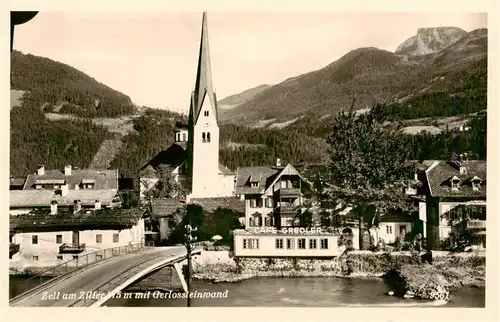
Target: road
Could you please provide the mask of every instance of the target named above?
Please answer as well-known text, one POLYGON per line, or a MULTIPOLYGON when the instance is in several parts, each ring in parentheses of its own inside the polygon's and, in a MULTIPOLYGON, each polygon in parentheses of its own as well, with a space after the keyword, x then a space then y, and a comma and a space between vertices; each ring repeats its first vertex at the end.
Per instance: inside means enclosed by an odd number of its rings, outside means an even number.
POLYGON ((82 296, 101 296, 97 293, 92 293, 100 286, 110 281, 118 275, 127 271, 134 266, 149 260, 152 265, 171 257, 185 254, 185 247, 181 246, 167 247, 156 248, 138 253, 133 253, 122 256, 115 257, 81 269, 64 277, 58 278, 47 283, 47 286, 24 298, 12 302, 9 306, 36 307, 68 307, 80 300, 82 296))

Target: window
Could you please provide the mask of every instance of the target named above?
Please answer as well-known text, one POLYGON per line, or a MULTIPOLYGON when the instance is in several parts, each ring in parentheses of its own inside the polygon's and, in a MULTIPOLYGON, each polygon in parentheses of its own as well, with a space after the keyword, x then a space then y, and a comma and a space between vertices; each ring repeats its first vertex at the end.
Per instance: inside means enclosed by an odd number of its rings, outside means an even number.
POLYGON ((209 116, 209 111, 204 111, 204 115, 205 117, 209 116))
POLYGON ((116 233, 114 234, 113 235, 113 243, 118 243, 119 241, 119 235, 120 234, 116 233))
POLYGON ((291 238, 287 238, 287 249, 294 249, 294 239, 291 238))
POLYGON ((287 184, 286 181, 282 180, 281 181, 281 188, 286 188, 287 184))
POLYGON ((251 182, 251 187, 253 188, 257 188, 258 186, 258 182, 251 182))
POLYGON ((206 135, 204 131, 202 134, 202 142, 206 142, 206 135))
POLYGON ((481 181, 479 180, 473 180, 472 182, 472 186, 473 190, 477 191, 478 190, 480 189, 481 181))
POLYGON ((309 239, 309 248, 312 249, 317 249, 317 239, 309 239))
POLYGON ((63 260, 63 256, 62 255, 58 255, 57 258, 57 260, 63 260))
POLYGON ((42 185, 37 185, 36 184, 35 189, 42 189, 42 185))
POLYGON ((386 232, 387 234, 391 234, 393 233, 392 226, 388 225, 386 227, 386 232))
POLYGON ((38 236, 37 235, 33 235, 32 238, 32 244, 38 244, 38 236))
POLYGON ((298 249, 306 249, 306 239, 304 238, 299 238, 298 241, 298 249))
POLYGON ((283 239, 281 238, 277 238, 276 241, 276 249, 283 249, 283 239))
POLYGON ((256 208, 257 206, 257 199, 253 198, 255 199, 250 199, 250 207, 252 208, 256 208))
POLYGON ((207 132, 207 142, 210 142, 210 132, 207 132))
POLYGON ((266 208, 271 208, 273 207, 272 200, 271 198, 266 198, 265 200, 265 204, 266 208))
POLYGON ((186 133, 183 133, 182 136, 182 141, 187 141, 187 138, 186 133))
POLYGON ((38 261, 39 257, 37 256, 33 256, 32 259, 34 261, 38 261))
POLYGON ((60 185, 54 185, 54 189, 60 189, 61 188, 60 185))
POLYGON ((452 179, 451 184, 452 190, 458 190, 459 186, 459 184, 460 180, 456 179, 452 179))
POLYGON ((96 234, 96 243, 102 243, 102 234, 96 234))
POLYGON ((259 239, 255 238, 250 238, 248 239, 243 239, 243 248, 246 249, 259 249, 259 239))
POLYGON ((56 243, 58 244, 62 244, 62 235, 58 234, 60 235, 56 235, 56 243))
POLYGON ((73 255, 72 258, 77 260, 78 259, 78 255, 73 255))
POLYGON ((328 249, 328 239, 326 238, 320 240, 320 245, 321 249, 328 249))
POLYGON ((265 218, 264 222, 266 227, 269 227, 271 225, 270 220, 270 218, 266 217, 265 218))
POLYGON ((249 218, 249 226, 252 227, 254 226, 254 219, 253 218, 249 218))
POLYGON ((175 140, 180 141, 180 137, 181 137, 180 133, 176 133, 178 134, 176 135, 177 139, 175 140))

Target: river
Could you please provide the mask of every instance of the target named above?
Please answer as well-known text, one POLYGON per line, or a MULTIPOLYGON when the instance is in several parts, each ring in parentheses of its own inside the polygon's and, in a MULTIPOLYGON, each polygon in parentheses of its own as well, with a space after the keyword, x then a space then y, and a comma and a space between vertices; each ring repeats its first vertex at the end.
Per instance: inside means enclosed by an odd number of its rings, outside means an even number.
MULTIPOLYGON (((463 288, 450 292, 450 300, 446 303, 408 299, 401 299, 385 295, 390 290, 386 284, 380 279, 346 278, 328 278, 324 277, 306 278, 289 278, 261 277, 249 279, 238 283, 225 283, 213 284, 208 282, 196 280, 192 281, 192 289, 198 292, 227 292, 227 298, 217 299, 191 299, 191 306, 222 307, 226 306, 253 307, 354 307, 358 306, 423 307, 435 306, 442 307, 459 307, 480 308, 485 307, 485 288, 463 288)), ((105 305, 109 307, 179 307, 186 306, 186 299, 159 299, 151 297, 147 299, 120 299, 116 298, 108 300, 105 305)), ((30 287, 23 278, 11 277, 10 282, 10 297, 14 296, 30 287)))

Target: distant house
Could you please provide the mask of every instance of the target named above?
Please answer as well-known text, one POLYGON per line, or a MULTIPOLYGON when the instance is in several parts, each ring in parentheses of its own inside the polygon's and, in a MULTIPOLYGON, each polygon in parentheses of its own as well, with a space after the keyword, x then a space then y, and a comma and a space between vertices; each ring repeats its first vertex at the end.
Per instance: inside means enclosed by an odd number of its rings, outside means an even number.
POLYGON ((10 198, 9 202, 11 214, 27 213, 33 209, 49 208, 52 203, 56 202, 60 208, 72 208, 77 203, 84 208, 98 209, 103 208, 116 208, 121 206, 121 199, 118 193, 118 170, 99 170, 91 169, 77 170, 68 165, 62 170, 46 170, 44 166, 40 166, 35 174, 28 175, 24 183, 22 190, 9 190, 10 198))
POLYGON ((22 190, 24 186, 26 179, 27 178, 12 178, 11 176, 10 181, 10 186, 9 190, 22 190))
POLYGON ((57 204, 53 204, 50 210, 33 210, 26 214, 10 215, 10 244, 16 246, 17 251, 11 254, 11 266, 19 268, 34 267, 50 267, 71 259, 80 257, 89 253, 108 248, 128 245, 132 243, 139 243, 144 241, 144 219, 145 209, 105 209, 88 211, 77 209, 73 211, 66 209, 58 209, 57 204))
POLYGON ((462 160, 457 162, 436 161, 425 171, 428 188, 428 194, 426 198, 427 236, 427 241, 429 249, 439 249, 440 241, 448 237, 450 233, 453 229, 469 229, 474 228, 483 230, 483 234, 486 234, 486 161, 475 161, 462 160))

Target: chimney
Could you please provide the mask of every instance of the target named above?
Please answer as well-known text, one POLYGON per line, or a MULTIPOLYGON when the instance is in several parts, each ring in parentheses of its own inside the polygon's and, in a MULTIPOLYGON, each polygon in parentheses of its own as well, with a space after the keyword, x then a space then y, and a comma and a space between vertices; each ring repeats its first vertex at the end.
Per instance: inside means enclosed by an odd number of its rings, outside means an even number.
POLYGON ((67 182, 66 182, 62 185, 61 186, 61 196, 63 197, 67 197, 69 190, 69 186, 67 182))
POLYGON ((466 175, 467 173, 467 164, 468 162, 467 153, 465 153, 459 155, 459 170, 461 175, 466 175))
POLYGON ((100 200, 95 200, 95 210, 101 210, 101 204, 100 200))
POLYGON ((281 160, 282 159, 278 158, 276 160, 276 166, 281 166, 281 160))
POLYGON ((64 175, 69 176, 71 176, 72 172, 72 166, 70 165, 66 165, 64 168, 64 175))
POLYGON ((52 202, 51 200, 51 215, 56 215, 57 213, 57 207, 58 209, 57 201, 53 200, 52 202))
POLYGON ((465 163, 466 162, 460 162, 460 167, 459 165, 460 173, 460 174, 465 175, 467 174, 467 167, 465 163))
POLYGON ((45 170, 44 165, 40 165, 37 170, 37 175, 42 176, 46 175, 45 174, 45 170))
POLYGON ((74 201, 74 205, 73 207, 74 213, 78 213, 81 209, 81 204, 80 200, 76 200, 74 201))

